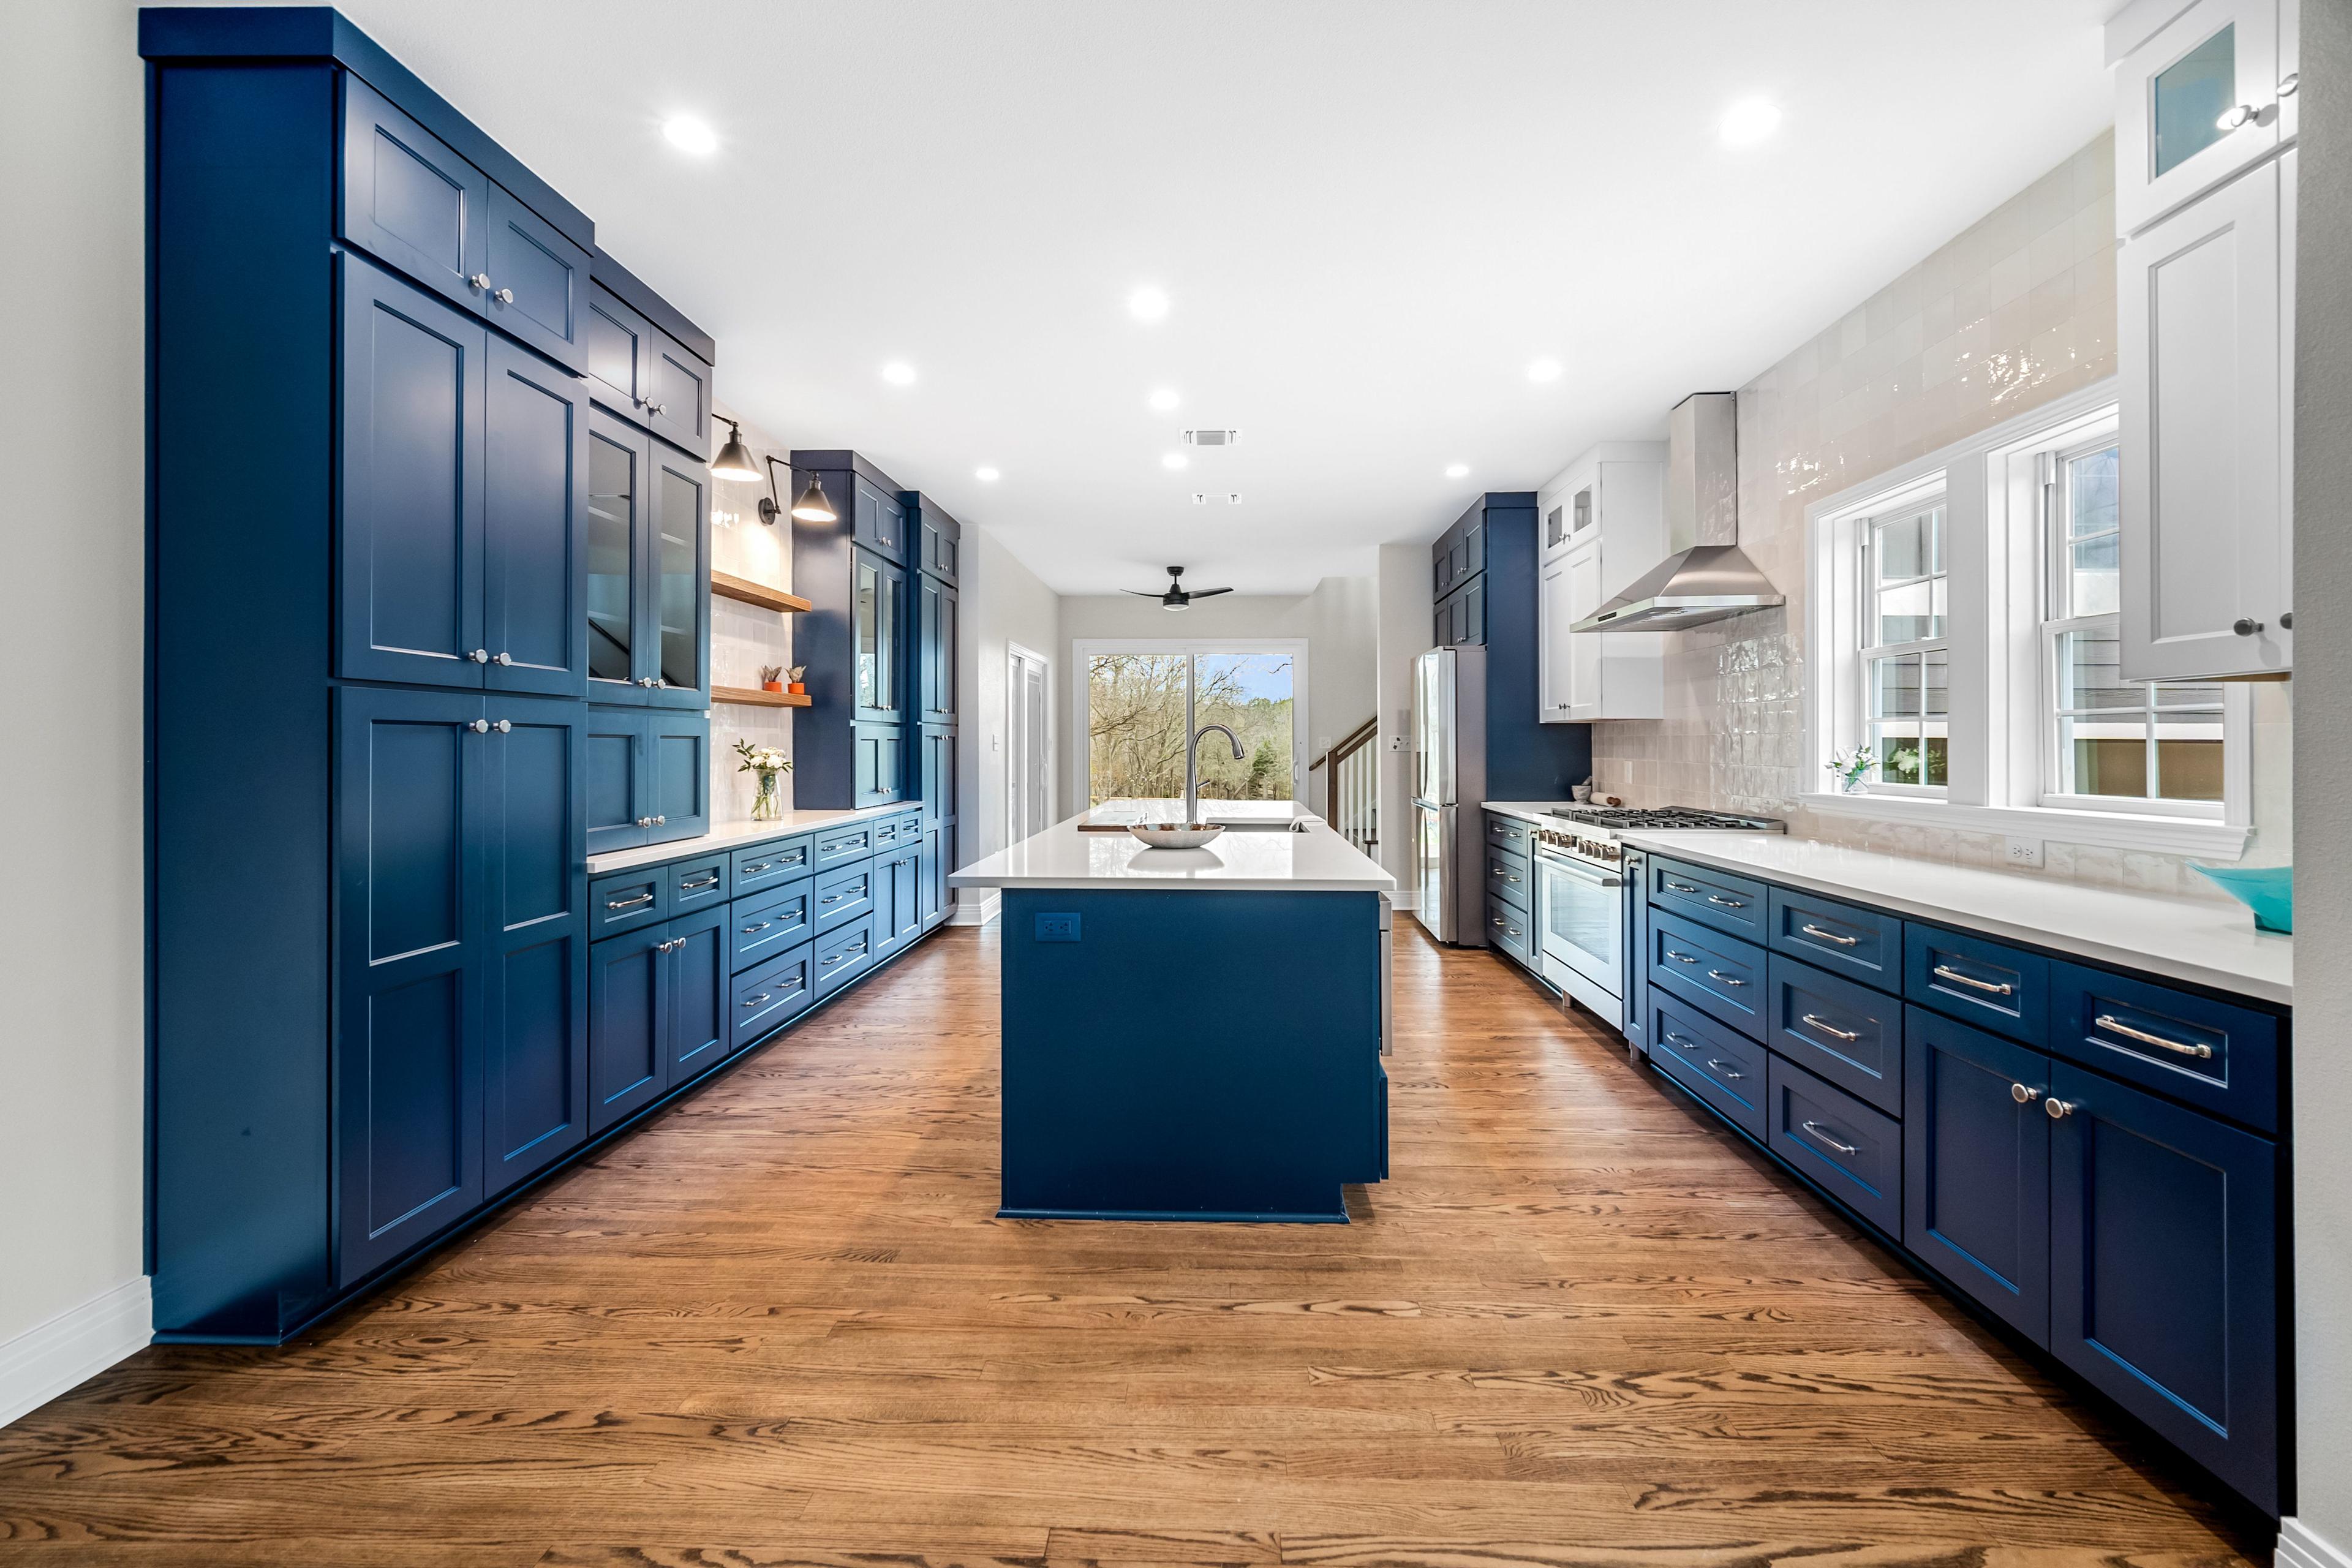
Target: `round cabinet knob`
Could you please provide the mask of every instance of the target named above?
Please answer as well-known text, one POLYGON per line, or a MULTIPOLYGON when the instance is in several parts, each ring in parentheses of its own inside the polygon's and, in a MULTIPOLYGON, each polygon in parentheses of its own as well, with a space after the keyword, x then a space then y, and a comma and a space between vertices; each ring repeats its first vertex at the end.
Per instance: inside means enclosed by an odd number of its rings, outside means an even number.
POLYGON ((470 661, 479 664, 488 664, 491 658, 487 649, 478 648, 469 652, 467 656, 470 661))
POLYGON ((2044 1109, 2049 1118, 2053 1121, 2061 1120, 2073 1112, 2076 1108, 2075 1104, 2054 1098, 2051 1098, 2044 1102, 2044 1109))
POLYGON ((667 415, 667 404, 656 403, 649 400, 645 404, 645 409, 648 416, 656 416, 667 415))
POLYGON ((656 816, 652 820, 654 826, 666 826, 666 816, 656 816))
POLYGON ((490 726, 488 721, 477 719, 466 727, 477 733, 486 733, 489 731, 490 726))
POLYGON ((2297 91, 2299 85, 2299 73, 2290 73, 2281 79, 2277 90, 2281 98, 2292 97, 2297 91))
POLYGON ((492 727, 498 733, 504 734, 509 733, 513 727, 510 721, 502 719, 496 721, 492 727))
POLYGON ((509 653, 502 650, 495 656, 495 663, 502 667, 510 667, 515 663, 509 653))
POLYGON ((2020 1105, 2030 1105, 2042 1095, 2039 1089, 2019 1083, 2012 1083, 2010 1093, 2013 1100, 2020 1105))
POLYGON ((2294 627, 2294 614, 2291 610, 2281 614, 2279 623, 2281 629, 2291 631, 2294 627))
POLYGON ((2231 627, 2234 634, 2240 637, 2251 637, 2259 633, 2263 628, 2263 623, 2257 620, 2242 616, 2233 622, 2231 627))
POLYGON ((2252 104, 2239 104, 2228 109, 2217 118, 2216 124, 2218 129, 2227 132, 2234 131, 2254 121, 2259 117, 2259 110, 2252 104))
POLYGON ((491 281, 488 274, 478 272, 468 277, 466 280, 471 288, 479 290, 488 290, 491 281))
POLYGON ((513 303, 514 296, 511 288, 499 288, 491 295, 499 303, 509 305, 513 303))

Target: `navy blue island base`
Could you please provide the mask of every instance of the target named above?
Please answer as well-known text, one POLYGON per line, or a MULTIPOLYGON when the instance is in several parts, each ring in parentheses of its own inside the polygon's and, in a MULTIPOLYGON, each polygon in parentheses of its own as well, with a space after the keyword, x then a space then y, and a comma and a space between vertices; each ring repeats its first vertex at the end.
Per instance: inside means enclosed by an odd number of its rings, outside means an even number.
POLYGON ((1343 1186, 1381 1180, 1386 1171, 1386 1078, 1380 1062, 1380 895, 1374 892, 1011 889, 1003 893, 1003 989, 1002 1215, 1013 1218, 1347 1223, 1343 1186))

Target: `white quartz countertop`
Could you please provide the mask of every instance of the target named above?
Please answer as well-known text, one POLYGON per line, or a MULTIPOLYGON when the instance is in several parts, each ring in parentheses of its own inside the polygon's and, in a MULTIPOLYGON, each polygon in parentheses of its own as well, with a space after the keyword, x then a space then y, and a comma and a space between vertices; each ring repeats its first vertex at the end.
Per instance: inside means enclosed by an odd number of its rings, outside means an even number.
POLYGON ((714 850, 726 850, 848 823, 887 817, 919 808, 919 802, 903 802, 863 808, 793 810, 772 821, 736 821, 719 824, 704 836, 589 856, 587 871, 592 876, 657 864, 714 850))
POLYGON ((1559 826, 1549 814, 1557 810, 1580 809, 1577 803, 1570 801, 1533 801, 1529 802, 1488 801, 1481 803, 1482 810, 1522 819, 1541 826, 1559 826))
MULTIPOLYGON (((960 888, 1132 889, 1328 892, 1394 892, 1395 879, 1316 816, 1297 812, 1288 818, 1304 824, 1303 830, 1229 830, 1203 847, 1187 850, 1153 849, 1127 833, 1084 829, 1088 817, 1132 805, 1139 820, 1173 820, 1152 815, 1152 802, 1117 802, 1069 819, 951 874, 949 884, 960 888)), ((1265 803, 1219 802, 1219 807, 1265 803)))
POLYGON ((1926 920, 1936 921, 2100 962, 2282 1005, 2292 1005, 2293 937, 2255 931, 2250 912, 2237 905, 2175 899, 2060 882, 2023 874, 1956 867, 1772 833, 1636 831, 1618 835, 1629 846, 1926 920))

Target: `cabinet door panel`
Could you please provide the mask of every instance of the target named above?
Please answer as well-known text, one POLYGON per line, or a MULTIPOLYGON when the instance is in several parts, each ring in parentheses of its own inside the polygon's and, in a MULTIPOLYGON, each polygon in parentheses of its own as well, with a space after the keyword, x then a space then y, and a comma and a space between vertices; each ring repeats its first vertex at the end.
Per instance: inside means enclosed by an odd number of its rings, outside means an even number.
POLYGON ((902 501, 859 478, 855 482, 853 536, 856 542, 897 563, 904 563, 907 559, 907 510, 902 501))
POLYGON ((1915 1006, 1906 1008, 1904 1241, 1962 1291, 2045 1347, 2050 1336, 2050 1121, 2042 1100, 2050 1083, 2051 1060, 2043 1055, 1915 1006), (2021 1103, 2015 1090, 2020 1085, 2032 1096, 2021 1103))
POLYGON ((1573 638, 1568 628, 1575 618, 1570 600, 1569 563, 1563 559, 1556 559, 1541 567, 1538 588, 1539 696, 1539 722, 1570 722, 1574 681, 1571 668, 1573 638))
POLYGON ((814 932, 811 884, 806 880, 736 902, 730 910, 730 924, 733 969, 740 970, 760 964, 790 949, 805 944, 814 932))
POLYGON ((654 818, 646 842, 656 844, 699 837, 708 831, 709 808, 709 721, 699 715, 652 713, 646 716, 648 798, 643 802, 638 815, 654 818))
POLYGON ((645 714, 593 706, 588 709, 584 744, 587 781, 585 847, 591 856, 647 844, 648 827, 639 823, 643 805, 652 797, 653 788, 646 776, 645 714))
POLYGON ((490 185, 486 269, 491 284, 483 303, 490 322, 577 374, 587 370, 583 305, 589 279, 591 256, 496 184, 490 185))
POLYGON ((2294 11, 2292 0, 2198 0, 2116 66, 2116 213, 2119 232, 2131 235, 2168 210, 2221 183, 2278 146, 2296 100, 2278 93, 2282 73, 2295 68, 2281 63, 2279 13, 2294 11), (2261 110, 2248 123, 2228 131, 2218 123, 2223 112, 2241 104, 2261 110))
POLYGON ((593 400, 633 420, 643 420, 642 405, 649 387, 652 328, 642 316, 607 291, 592 284, 587 298, 584 331, 585 364, 593 400))
POLYGON ((761 1039, 812 1005, 814 999, 813 944, 805 942, 735 976, 730 989, 733 1000, 730 1050, 740 1050, 761 1039))
POLYGON ((656 927, 593 944, 591 952, 589 1005, 590 1131, 600 1132, 660 1095, 667 1086, 666 954, 658 946, 667 937, 667 927, 656 927))
POLYGON ((917 578, 918 608, 915 668, 918 679, 917 708, 921 723, 950 723, 955 720, 957 590, 925 574, 917 578))
POLYGON ((581 384, 513 345, 491 340, 486 399, 483 527, 484 644, 492 653, 487 681, 493 689, 577 697, 586 692, 585 555, 581 536, 586 482, 588 407, 581 384))
POLYGON ((904 763, 905 737, 903 728, 896 724, 857 723, 853 725, 855 804, 859 807, 890 804, 902 798, 905 793, 904 763))
POLYGON ((2272 1142, 2062 1062, 2053 1064, 2051 1094, 2073 1109, 2052 1128, 2051 1349, 2059 1358, 2261 1507, 2275 1512, 2278 1502, 2278 1152, 2272 1142))
POLYGON ((2282 673, 2291 667, 2291 636, 2277 624, 2287 601, 2291 521, 2283 508, 2287 411, 2282 405, 2279 169, 2258 168, 2146 232, 2118 251, 2118 320, 2122 416, 2120 635, 2123 679, 2133 681, 2282 673))
POLYGON ((726 910, 714 908, 671 922, 665 928, 666 939, 675 944, 668 954, 669 1006, 667 1030, 671 1084, 678 1085, 718 1063, 727 1054, 731 1036, 731 954, 726 910))
POLYGON ((589 421, 585 538, 585 629, 587 668, 591 695, 603 701, 633 702, 641 699, 640 679, 649 678, 653 654, 642 637, 638 609, 650 547, 650 446, 644 435, 602 409, 594 409, 589 421))
POLYGON ((649 565, 651 594, 640 621, 639 636, 651 647, 656 662, 650 672, 660 683, 646 693, 651 705, 700 710, 709 706, 709 605, 710 556, 708 469, 656 445, 651 450, 653 550, 649 565))
POLYGON ((1565 578, 1565 622, 1561 635, 1566 644, 1564 703, 1568 704, 1564 716, 1572 721, 1600 718, 1603 715, 1602 670, 1603 638, 1568 633, 1564 628, 1598 611, 1603 599, 1601 588, 1601 541, 1596 534, 1572 549, 1561 561, 1565 578))
POLYGON ((584 710, 572 702, 492 699, 485 710, 495 730, 484 739, 484 966, 485 1147, 487 1192, 494 1194, 533 1173, 585 1139, 587 1116, 586 1035, 588 904, 584 864, 576 850, 585 810, 584 710))
POLYGON ((483 606, 481 570, 486 331, 466 313, 346 254, 337 258, 341 288, 341 425, 336 486, 339 595, 339 673, 347 678, 472 688, 483 686, 483 606))
POLYGON ((341 974, 336 1054, 337 1275, 348 1284, 462 1217, 483 1197, 478 909, 481 740, 467 727, 482 714, 478 695, 347 689, 337 694, 337 801, 341 974))
POLYGON ((706 463, 709 458, 710 368, 665 332, 655 328, 648 336, 650 387, 646 411, 654 432, 706 463))
POLYGON ((490 183, 481 172, 348 71, 340 75, 342 100, 341 184, 338 227, 340 236, 472 314, 480 313, 483 296, 471 281, 485 267, 490 183))

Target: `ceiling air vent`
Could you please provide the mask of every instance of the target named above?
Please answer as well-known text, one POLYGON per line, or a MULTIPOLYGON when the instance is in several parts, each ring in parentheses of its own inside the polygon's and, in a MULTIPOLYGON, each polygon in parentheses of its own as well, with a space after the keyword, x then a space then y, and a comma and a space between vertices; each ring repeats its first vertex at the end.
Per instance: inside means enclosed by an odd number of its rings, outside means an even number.
POLYGON ((1237 444, 1241 432, 1232 429, 1193 429, 1183 432, 1183 440, 1188 444, 1199 447, 1224 447, 1237 444))

